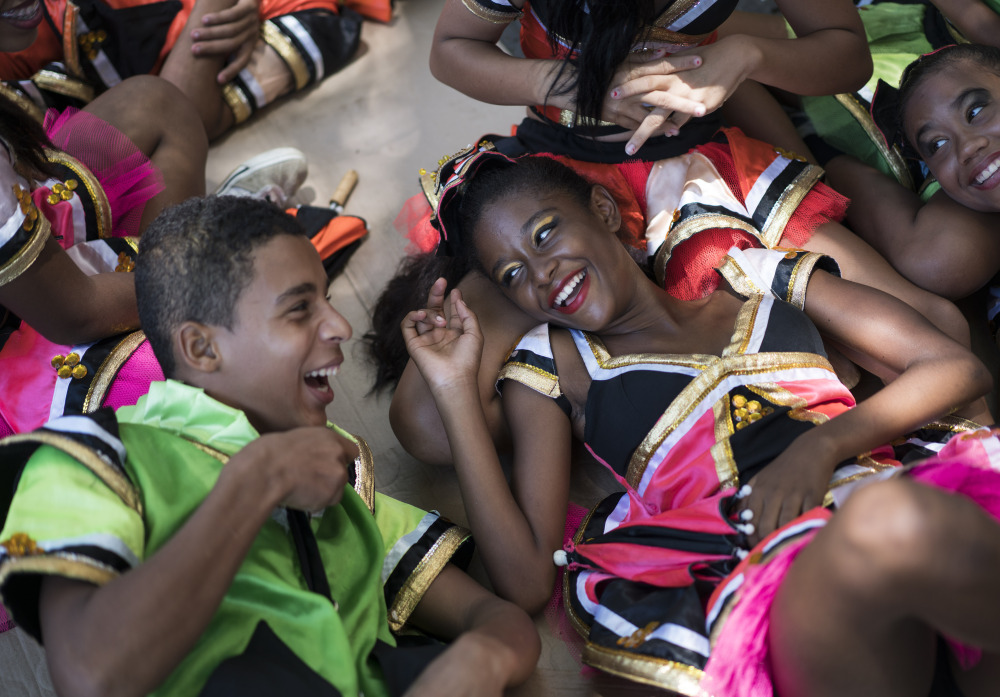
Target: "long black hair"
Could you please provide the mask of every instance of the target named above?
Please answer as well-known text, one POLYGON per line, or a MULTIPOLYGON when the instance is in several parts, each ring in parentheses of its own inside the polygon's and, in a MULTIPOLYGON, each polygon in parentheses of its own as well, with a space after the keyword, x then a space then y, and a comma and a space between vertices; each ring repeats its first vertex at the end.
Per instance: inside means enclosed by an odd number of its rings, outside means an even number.
POLYGON ((577 115, 598 120, 613 77, 636 42, 642 40, 641 32, 655 20, 655 3, 651 0, 552 0, 547 30, 552 49, 556 52, 560 38, 567 43, 571 51, 560 70, 553 89, 555 94, 567 94, 575 89, 577 115), (581 6, 581 2, 586 2, 586 13, 581 6), (599 27, 601 31, 593 31, 593 27, 599 27), (566 65, 572 65, 573 70, 568 70, 566 65))

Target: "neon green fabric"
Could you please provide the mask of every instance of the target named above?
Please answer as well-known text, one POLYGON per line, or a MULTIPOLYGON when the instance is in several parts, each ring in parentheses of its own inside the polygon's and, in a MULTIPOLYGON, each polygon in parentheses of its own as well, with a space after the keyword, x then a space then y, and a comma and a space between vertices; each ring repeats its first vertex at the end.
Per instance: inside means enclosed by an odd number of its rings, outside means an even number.
MULTIPOLYGON (((337 608, 323 597, 307 589, 281 509, 263 525, 222 603, 195 648, 154 695, 195 695, 221 660, 242 653, 261 619, 310 667, 347 695, 385 696, 380 669, 369 655, 377 638, 393 645, 383 584, 391 573, 418 571, 417 566, 438 569, 456 548, 427 541, 428 529, 452 528, 433 515, 387 497, 375 495, 374 513, 349 485, 340 504, 311 519, 337 608), (430 550, 426 554, 410 552, 422 543, 430 550)), ((68 455, 44 444, 34 452, 25 468, 0 540, 21 532, 46 549, 47 554, 20 558, 0 557, 0 579, 19 573, 53 573, 100 583, 114 577, 108 566, 79 553, 74 560, 54 549, 70 542, 95 545, 132 565, 141 563, 166 543, 211 490, 224 466, 223 461, 259 436, 243 414, 208 397, 202 391, 177 382, 154 383, 148 395, 135 406, 119 410, 120 438, 127 452, 125 470, 141 500, 141 512, 134 510, 99 476, 68 455), (220 451, 215 456, 196 447, 193 442, 220 451)), ((18 600, 4 598, 13 609, 18 600)))

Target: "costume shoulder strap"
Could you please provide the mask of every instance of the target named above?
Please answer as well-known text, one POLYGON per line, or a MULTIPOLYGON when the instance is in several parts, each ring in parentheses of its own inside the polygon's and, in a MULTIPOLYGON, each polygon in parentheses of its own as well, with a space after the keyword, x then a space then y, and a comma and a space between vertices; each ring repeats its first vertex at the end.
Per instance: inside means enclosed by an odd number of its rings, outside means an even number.
POLYGON ((111 408, 104 408, 90 414, 66 416, 50 421, 43 427, 30 433, 13 435, 0 442, 0 511, 6 511, 10 504, 21 472, 30 457, 42 445, 50 446, 65 453, 90 470, 131 508, 141 514, 141 498, 137 489, 129 477, 124 466, 126 452, 119 435, 117 418, 111 408))
POLYGON ((511 380, 522 384, 543 395, 557 400, 563 396, 560 385, 552 348, 549 324, 544 324, 536 327, 523 336, 509 355, 498 376, 496 389, 501 390, 504 381, 511 380))
POLYGON ((733 247, 717 269, 736 292, 745 297, 757 295, 769 295, 792 304, 800 308, 804 308, 806 291, 812 272, 818 268, 839 276, 839 268, 832 258, 816 253, 801 251, 786 251, 754 248, 743 250, 733 247))

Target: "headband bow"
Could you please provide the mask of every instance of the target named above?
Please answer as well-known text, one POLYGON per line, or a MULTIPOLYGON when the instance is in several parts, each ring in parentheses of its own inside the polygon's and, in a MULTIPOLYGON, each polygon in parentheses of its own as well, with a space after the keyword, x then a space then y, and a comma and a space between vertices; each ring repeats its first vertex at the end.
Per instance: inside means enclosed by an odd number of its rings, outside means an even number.
POLYGON ((420 171, 421 187, 432 209, 431 224, 441 236, 437 252, 439 256, 456 256, 461 248, 462 238, 458 213, 463 192, 468 179, 481 170, 485 164, 490 166, 503 163, 513 163, 513 159, 499 152, 491 140, 483 139, 475 145, 471 145, 450 156, 441 159, 436 172, 420 171))

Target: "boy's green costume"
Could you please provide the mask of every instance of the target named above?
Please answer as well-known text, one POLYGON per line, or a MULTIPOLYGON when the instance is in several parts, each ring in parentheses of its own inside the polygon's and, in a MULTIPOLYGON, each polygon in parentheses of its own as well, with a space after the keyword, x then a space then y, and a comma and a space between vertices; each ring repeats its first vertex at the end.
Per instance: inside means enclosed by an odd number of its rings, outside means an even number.
MULTIPOLYGON (((900 183, 918 193, 924 201, 941 188, 922 162, 904 157, 897 148, 886 143, 882 133, 871 114, 871 105, 879 80, 897 88, 904 69, 920 56, 951 44, 969 42, 933 5, 927 2, 906 3, 878 2, 858 8, 865 30, 873 61, 873 76, 859 92, 831 96, 803 97, 803 106, 818 135, 837 149, 854 156, 894 178, 900 183)), ((1000 0, 983 0, 992 11, 1000 13, 1000 0)), ((791 28, 786 26, 789 36, 793 35, 791 28)))
MULTIPOLYGON (((344 433, 357 442, 362 452, 341 503, 310 519, 300 512, 277 509, 259 532, 220 607, 192 651, 154 695, 227 694, 243 679, 260 688, 276 675, 296 674, 301 682, 276 682, 283 687, 318 685, 320 694, 378 697, 389 692, 374 653, 392 653, 393 631, 401 628, 431 582, 470 536, 441 518, 374 492, 371 454, 364 442, 344 433), (324 569, 333 601, 309 588, 309 567, 324 569)), ((259 436, 242 412, 223 405, 197 389, 175 381, 157 382, 136 406, 89 416, 64 417, 33 433, 14 436, 0 446, 0 515, 7 514, 0 537, 0 593, 17 624, 39 639, 38 587, 45 573, 104 585, 162 548, 210 492, 228 458, 259 436)))

